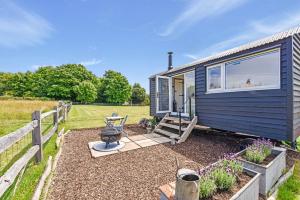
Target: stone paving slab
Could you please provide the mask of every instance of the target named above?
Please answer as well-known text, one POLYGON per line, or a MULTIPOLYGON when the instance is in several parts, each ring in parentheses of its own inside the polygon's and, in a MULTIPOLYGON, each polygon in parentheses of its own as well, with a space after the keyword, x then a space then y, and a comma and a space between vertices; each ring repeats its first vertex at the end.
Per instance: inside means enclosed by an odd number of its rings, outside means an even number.
POLYGON ((136 141, 148 139, 143 135, 136 135, 134 136, 130 136, 127 138, 133 141, 136 141))
POLYGON ((167 138, 155 133, 149 133, 151 134, 139 135, 129 136, 128 138, 126 137, 122 137, 120 141, 124 142, 125 144, 125 146, 120 149, 112 151, 106 152, 97 151, 93 149, 93 145, 100 141, 89 142, 88 144, 92 157, 96 158, 99 157, 114 154, 116 153, 128 151, 145 147, 156 145, 163 143, 169 142, 172 141, 168 138, 167 138))
POLYGON ((143 135, 147 138, 154 138, 163 137, 161 135, 154 133, 151 133, 143 135))
POLYGON ((112 151, 107 152, 97 151, 93 149, 93 145, 97 143, 98 142, 100 141, 95 141, 93 142, 89 142, 88 144, 92 157, 95 158, 99 157, 113 154, 118 153, 118 150, 112 151))
POLYGON ((135 141, 136 143, 142 147, 145 147, 160 144, 150 139, 146 139, 144 140, 135 141))
POLYGON ((127 143, 132 141, 130 140, 126 137, 122 137, 120 141, 127 143))
POLYGON ((156 138, 152 138, 152 140, 158 143, 164 143, 171 142, 171 139, 170 138, 162 137, 158 137, 156 138))
POLYGON ((140 146, 133 142, 127 142, 129 143, 125 143, 125 147, 124 147, 118 151, 123 152, 128 151, 136 149, 141 148, 140 146))

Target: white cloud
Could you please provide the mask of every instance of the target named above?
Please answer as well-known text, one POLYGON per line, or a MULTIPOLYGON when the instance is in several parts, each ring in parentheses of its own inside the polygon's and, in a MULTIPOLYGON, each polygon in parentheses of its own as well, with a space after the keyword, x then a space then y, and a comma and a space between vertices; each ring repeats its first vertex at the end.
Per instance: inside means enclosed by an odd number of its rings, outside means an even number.
POLYGON ((50 24, 50 23, 40 16, 32 12, 30 12, 20 7, 12 1, 8 0, 0 0, 0 45, 7 47, 13 47, 33 45, 40 44, 44 42, 50 35, 54 30, 50 24))
POLYGON ((183 55, 194 60, 218 53, 220 52, 246 43, 266 36, 271 35, 295 26, 300 25, 300 13, 295 13, 293 14, 285 15, 278 18, 274 18, 270 21, 265 19, 266 20, 253 21, 249 23, 245 31, 239 33, 232 37, 220 42, 213 44, 197 53, 187 53, 183 55))
POLYGON ((83 65, 85 66, 89 66, 98 64, 102 62, 102 60, 94 58, 94 59, 83 61, 79 63, 83 65))
POLYGON ((36 64, 31 66, 30 65, 30 69, 34 71, 38 70, 40 67, 54 66, 58 66, 55 64, 36 64))
POLYGON ((247 1, 248 0, 192 0, 180 14, 171 22, 163 32, 159 33, 160 36, 168 36, 174 33, 175 32, 181 32, 188 28, 190 26, 206 18, 223 14, 241 5, 247 1))
POLYGON ((81 64, 85 66, 90 66, 95 65, 103 62, 102 61, 102 60, 94 58, 93 59, 79 62, 69 62, 58 64, 35 64, 29 67, 33 70, 36 70, 41 67, 50 66, 57 66, 62 65, 68 63, 76 63, 81 64))

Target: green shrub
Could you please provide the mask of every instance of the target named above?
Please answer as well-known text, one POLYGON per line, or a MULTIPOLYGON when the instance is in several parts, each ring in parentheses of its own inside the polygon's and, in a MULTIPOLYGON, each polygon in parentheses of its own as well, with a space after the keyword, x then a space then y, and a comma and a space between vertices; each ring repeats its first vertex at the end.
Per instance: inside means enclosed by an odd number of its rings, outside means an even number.
POLYGON ((212 177, 215 182, 216 185, 218 189, 223 190, 228 190, 236 183, 236 179, 235 175, 230 172, 227 172, 226 169, 222 168, 216 168, 216 169, 212 171, 212 177))
POLYGON ((150 119, 149 120, 149 125, 151 128, 155 128, 155 127, 158 123, 157 119, 158 118, 154 117, 150 119))
POLYGON ((251 162, 258 163, 258 164, 263 162, 263 161, 265 158, 264 154, 261 151, 257 150, 246 150, 245 156, 246 160, 250 161, 251 162))
POLYGON ((247 160, 251 162, 257 163, 259 164, 263 162, 263 160, 271 154, 273 146, 272 142, 269 140, 261 139, 257 139, 255 142, 246 149, 245 158, 247 160))
POLYGON ((200 179, 199 188, 199 197, 202 198, 208 198, 212 196, 215 191, 216 191, 217 187, 214 181, 214 180, 209 177, 203 177, 200 179))
POLYGON ((243 169, 243 167, 241 163, 241 162, 238 161, 234 159, 225 159, 221 162, 221 166, 229 171, 234 174, 237 175, 241 173, 242 173, 243 169))

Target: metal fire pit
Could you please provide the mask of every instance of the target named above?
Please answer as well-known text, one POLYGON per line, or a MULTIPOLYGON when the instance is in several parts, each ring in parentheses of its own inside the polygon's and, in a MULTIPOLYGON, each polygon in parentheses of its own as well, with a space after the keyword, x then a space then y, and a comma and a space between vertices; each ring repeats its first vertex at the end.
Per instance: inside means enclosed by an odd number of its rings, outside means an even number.
POLYGON ((107 148, 110 143, 117 142, 118 146, 119 144, 119 142, 121 138, 121 134, 123 133, 117 131, 117 130, 111 127, 107 127, 101 131, 100 136, 102 141, 106 143, 105 149, 106 148, 107 148))

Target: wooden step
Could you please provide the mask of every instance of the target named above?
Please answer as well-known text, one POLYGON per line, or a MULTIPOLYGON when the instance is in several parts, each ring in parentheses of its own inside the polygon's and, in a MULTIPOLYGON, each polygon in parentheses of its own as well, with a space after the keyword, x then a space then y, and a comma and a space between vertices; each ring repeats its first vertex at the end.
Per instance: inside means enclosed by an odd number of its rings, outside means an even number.
MULTIPOLYGON (((164 119, 168 120, 173 121, 176 123, 179 123, 179 118, 175 117, 165 117, 164 119)), ((184 119, 181 119, 181 123, 188 124, 192 122, 184 119)))
POLYGON ((154 130, 154 132, 162 134, 171 138, 180 139, 180 136, 177 134, 171 133, 167 131, 160 129, 159 130, 158 128, 154 130))
POLYGON ((200 130, 210 130, 211 128, 206 126, 200 125, 195 125, 194 128, 200 130))
MULTIPOLYGON (((179 130, 179 126, 177 125, 165 123, 161 123, 158 125, 162 126, 174 129, 179 130)), ((185 127, 181 127, 181 130, 184 131, 187 129, 185 127)))

